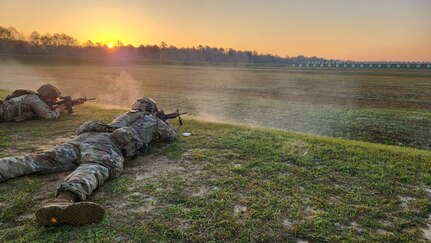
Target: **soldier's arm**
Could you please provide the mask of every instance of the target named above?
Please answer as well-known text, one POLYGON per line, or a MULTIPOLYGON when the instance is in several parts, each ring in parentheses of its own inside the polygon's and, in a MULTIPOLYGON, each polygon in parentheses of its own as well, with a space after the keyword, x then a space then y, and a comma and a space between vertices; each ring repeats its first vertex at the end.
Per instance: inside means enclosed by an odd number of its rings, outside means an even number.
POLYGON ((107 125, 109 125, 113 127, 117 127, 117 128, 131 125, 132 123, 140 117, 141 117, 142 113, 140 112, 126 112, 116 117, 112 122, 107 125))
POLYGON ((162 141, 171 141, 176 139, 176 129, 170 124, 161 120, 162 119, 156 118, 157 120, 157 130, 159 137, 162 141))
POLYGON ((42 101, 37 95, 29 95, 29 96, 26 101, 31 108, 33 112, 37 114, 39 117, 52 120, 57 119, 60 115, 60 108, 57 108, 53 110, 51 110, 49 106, 42 101))

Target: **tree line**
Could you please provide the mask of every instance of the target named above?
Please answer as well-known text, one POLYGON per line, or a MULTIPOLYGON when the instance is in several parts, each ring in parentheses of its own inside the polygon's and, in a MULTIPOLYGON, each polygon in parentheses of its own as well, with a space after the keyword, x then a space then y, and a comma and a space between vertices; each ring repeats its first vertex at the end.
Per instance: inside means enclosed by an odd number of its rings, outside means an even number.
POLYGON ((0 26, 0 54, 36 55, 51 56, 59 56, 109 58, 120 58, 145 61, 170 62, 212 62, 242 64, 304 64, 314 62, 326 61, 325 59, 317 57, 307 57, 303 56, 291 57, 282 57, 270 54, 260 54, 255 51, 242 51, 229 48, 227 49, 200 45, 196 47, 183 47, 179 48, 173 45, 169 45, 163 42, 159 45, 141 45, 137 47, 130 45, 125 45, 119 41, 115 42, 115 47, 111 49, 104 43, 88 41, 84 43, 78 42, 76 38, 63 33, 45 34, 41 34, 36 31, 27 36, 12 27, 7 28, 0 26))

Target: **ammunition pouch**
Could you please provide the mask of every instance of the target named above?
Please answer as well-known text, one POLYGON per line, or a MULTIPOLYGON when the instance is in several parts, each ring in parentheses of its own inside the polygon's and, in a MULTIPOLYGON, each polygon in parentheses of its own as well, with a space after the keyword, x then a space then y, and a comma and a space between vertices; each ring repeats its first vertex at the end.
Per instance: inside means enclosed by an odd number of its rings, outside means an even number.
POLYGON ((112 138, 120 148, 124 150, 127 157, 131 157, 136 155, 140 153, 139 151, 142 149, 145 144, 144 143, 135 129, 131 127, 124 127, 116 129, 112 134, 112 138))

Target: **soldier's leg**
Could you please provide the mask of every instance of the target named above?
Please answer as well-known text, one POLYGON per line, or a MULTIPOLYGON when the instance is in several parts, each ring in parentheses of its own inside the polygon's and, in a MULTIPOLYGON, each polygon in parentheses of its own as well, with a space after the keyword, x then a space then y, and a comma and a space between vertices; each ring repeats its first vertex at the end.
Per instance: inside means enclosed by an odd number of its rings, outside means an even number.
POLYGON ((100 160, 92 160, 88 161, 84 158, 82 162, 77 169, 76 169, 69 175, 65 178, 65 182, 58 188, 57 194, 63 191, 68 191, 73 193, 77 195, 80 201, 85 201, 93 192, 96 189, 103 184, 109 179, 113 179, 119 176, 123 170, 123 166, 124 158, 120 154, 113 153, 113 154, 101 156, 100 160))
POLYGON ((65 143, 47 151, 27 155, 20 157, 6 157, 0 159, 0 182, 9 179, 24 175, 27 175, 35 173, 52 173, 73 170, 78 166, 80 155, 79 149, 75 146, 71 144, 65 143))
POLYGON ((36 218, 38 222, 44 225, 55 225, 61 223, 67 223, 75 225, 79 225, 88 224, 100 221, 104 215, 104 207, 95 203, 85 201, 88 196, 92 194, 94 190, 103 184, 109 179, 115 178, 119 176, 123 168, 123 164, 124 158, 119 154, 111 150, 109 154, 98 154, 98 159, 90 158, 85 157, 81 159, 81 163, 77 169, 72 172, 69 176, 65 178, 65 182, 57 189, 57 199, 52 203, 45 205, 36 212, 36 218), (60 200, 64 198, 67 200, 60 200))

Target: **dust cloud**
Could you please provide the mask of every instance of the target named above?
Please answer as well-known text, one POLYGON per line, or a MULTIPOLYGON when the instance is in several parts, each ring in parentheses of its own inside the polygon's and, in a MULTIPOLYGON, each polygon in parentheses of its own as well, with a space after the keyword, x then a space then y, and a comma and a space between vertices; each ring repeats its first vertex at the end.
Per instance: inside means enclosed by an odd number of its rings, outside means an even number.
POLYGON ((50 76, 45 73, 40 73, 37 69, 24 65, 18 61, 13 59, 0 59, 0 77, 0 88, 13 91, 19 89, 36 90, 42 85, 48 83, 55 85, 55 81, 51 80, 50 76), (14 68, 8 68, 12 66, 14 68))
POLYGON ((429 83, 427 79, 429 72, 407 72, 402 76, 391 71, 379 73, 363 70, 303 70, 276 68, 255 68, 143 65, 116 66, 108 65, 30 65, 17 62, 2 63, 0 58, 0 88, 10 90, 21 88, 36 90, 42 83, 50 83, 58 87, 64 95, 70 95, 74 98, 85 96, 97 98, 92 104, 100 104, 107 108, 128 109, 137 98, 144 96, 153 98, 161 109, 168 113, 179 109, 193 116, 209 120, 278 128, 320 135, 352 138, 369 141, 380 135, 370 130, 386 131, 398 141, 409 143, 417 140, 414 136, 420 128, 426 134, 428 123, 425 113, 410 112, 422 122, 415 130, 405 127, 412 135, 395 134, 386 124, 389 115, 393 115, 398 125, 409 122, 406 117, 396 117, 397 113, 386 108, 398 108, 398 104, 412 106, 429 104, 429 83), (379 110, 374 109, 376 103, 379 110))
POLYGON ((102 92, 98 95, 99 103, 110 104, 123 108, 128 107, 137 99, 142 96, 140 89, 141 83, 137 80, 129 73, 125 71, 121 71, 119 75, 115 76, 107 75, 104 79, 106 83, 106 88, 101 87, 102 92))

